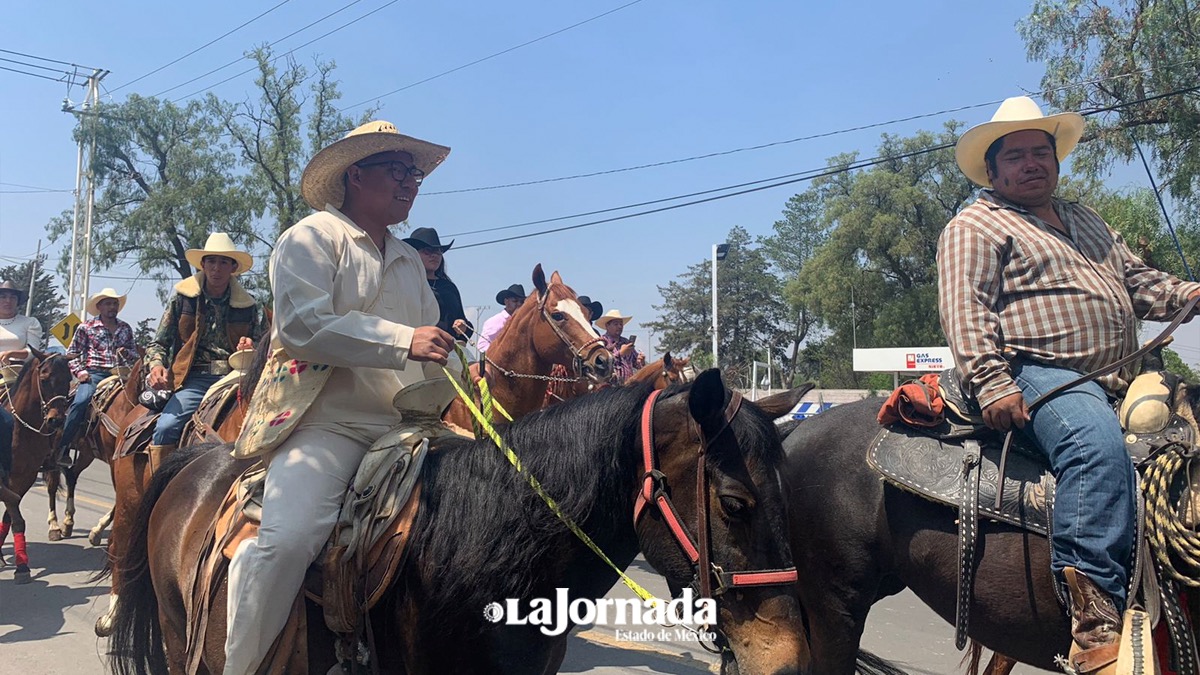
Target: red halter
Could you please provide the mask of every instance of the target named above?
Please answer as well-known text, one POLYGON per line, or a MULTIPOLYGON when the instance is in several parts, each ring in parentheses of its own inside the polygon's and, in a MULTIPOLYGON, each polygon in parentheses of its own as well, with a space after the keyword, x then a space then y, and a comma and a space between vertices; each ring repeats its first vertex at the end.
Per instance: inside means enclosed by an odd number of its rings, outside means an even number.
POLYGON ((726 572, 719 566, 711 562, 711 543, 709 539, 708 516, 709 509, 705 455, 707 449, 729 426, 739 410, 743 399, 736 390, 724 412, 724 423, 711 437, 705 438, 704 431, 700 430, 701 442, 698 449, 696 491, 697 498, 699 543, 689 534, 667 492, 667 476, 656 468, 653 438, 653 418, 654 404, 661 390, 654 390, 643 405, 641 431, 645 471, 642 488, 635 503, 634 518, 635 527, 648 504, 655 505, 677 542, 692 564, 695 574, 694 585, 698 584, 700 597, 715 597, 734 587, 751 587, 793 584, 799 579, 796 567, 744 572, 726 572), (718 583, 714 592, 712 583, 714 577, 718 583))

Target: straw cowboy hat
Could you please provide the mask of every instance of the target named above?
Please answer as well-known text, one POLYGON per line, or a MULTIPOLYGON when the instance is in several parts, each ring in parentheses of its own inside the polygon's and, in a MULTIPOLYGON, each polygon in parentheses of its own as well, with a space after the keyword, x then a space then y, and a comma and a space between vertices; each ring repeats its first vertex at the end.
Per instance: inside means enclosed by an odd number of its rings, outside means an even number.
POLYGON ((253 258, 249 253, 239 250, 227 233, 221 232, 215 232, 210 234, 203 249, 188 249, 185 254, 187 261, 198 269, 202 269, 202 260, 205 256, 218 255, 235 260, 238 265, 234 275, 240 275, 249 270, 253 267, 253 258))
POLYGON ((594 325, 601 330, 605 330, 609 322, 618 319, 622 321, 622 325, 628 324, 632 320, 633 316, 627 316, 623 315, 617 310, 613 309, 603 314, 594 321, 594 325))
POLYGON ((503 305, 506 298, 511 297, 522 299, 527 297, 522 284, 514 284, 496 294, 496 300, 498 304, 503 305))
POLYGON ((99 315, 98 303, 105 298, 115 298, 118 302, 118 313, 124 308, 126 301, 126 295, 120 295, 112 288, 106 288, 93 295, 89 299, 86 305, 86 311, 90 314, 95 315, 99 315))
POLYGON ((302 175, 301 190, 305 200, 312 208, 321 211, 328 203, 336 208, 342 208, 344 197, 343 175, 351 165, 375 154, 386 152, 404 152, 413 156, 414 166, 428 175, 441 164, 450 152, 450 148, 400 134, 394 125, 385 121, 372 121, 358 127, 347 134, 344 138, 333 143, 316 154, 306 167, 302 175))
POLYGON ((18 304, 25 303, 28 297, 27 291, 17 286, 11 281, 6 280, 0 283, 0 291, 4 291, 15 292, 18 297, 18 304))
POLYGON ((577 299, 581 305, 588 308, 591 313, 591 316, 598 317, 603 313, 603 305, 598 301, 592 301, 589 296, 581 295, 577 299))
POLYGON ((435 248, 440 250, 443 254, 451 248, 455 240, 453 240, 448 244, 442 245, 437 231, 433 228, 416 228, 409 236, 402 240, 407 243, 419 251, 425 248, 435 248))
POLYGON ((1073 112, 1044 116, 1038 105, 1029 96, 1006 98, 990 121, 971 128, 961 136, 956 145, 955 154, 958 165, 965 175, 975 183, 984 187, 992 187, 988 177, 985 156, 987 149, 998 139, 1012 132, 1034 129, 1047 132, 1055 138, 1058 161, 1064 160, 1075 147, 1082 136, 1085 124, 1082 116, 1073 112))

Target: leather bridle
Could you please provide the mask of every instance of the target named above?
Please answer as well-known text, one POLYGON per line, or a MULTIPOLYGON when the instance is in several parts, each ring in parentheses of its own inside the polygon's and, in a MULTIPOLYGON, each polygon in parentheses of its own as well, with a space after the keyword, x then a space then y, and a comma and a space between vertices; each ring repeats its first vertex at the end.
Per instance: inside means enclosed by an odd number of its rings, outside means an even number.
POLYGON ((13 417, 23 426, 33 432, 43 436, 51 436, 58 430, 53 427, 46 431, 46 427, 50 422, 49 413, 51 409, 57 407, 64 413, 69 402, 69 397, 65 395, 54 395, 47 401, 43 389, 41 368, 50 363, 56 358, 64 358, 54 354, 40 360, 36 367, 30 367, 30 371, 27 376, 34 378, 36 382, 42 420, 40 427, 34 427, 23 419, 16 408, 15 401, 11 391, 6 396, 10 405, 13 417))
POLYGON ((728 430, 742 403, 742 396, 735 390, 725 410, 721 427, 709 437, 701 429, 697 457, 696 491, 698 540, 692 537, 685 526, 669 495, 666 475, 657 468, 653 438, 653 416, 655 402, 662 390, 654 390, 644 403, 641 420, 641 436, 645 471, 634 509, 634 522, 635 526, 648 505, 656 507, 669 530, 692 565, 694 576, 692 583, 702 598, 714 598, 733 588, 757 587, 794 584, 799 578, 795 566, 779 569, 727 572, 713 562, 708 523, 709 517, 708 485, 705 460, 707 450, 721 434, 728 430))
POLYGON ((575 377, 569 378, 535 375, 515 372, 501 366, 485 355, 483 359, 507 377, 526 378, 549 381, 578 382, 590 376, 584 374, 584 363, 594 356, 596 352, 606 350, 603 339, 599 336, 576 348, 567 335, 557 324, 546 307, 546 302, 549 295, 548 291, 544 293, 539 293, 537 308, 542 317, 562 343, 567 346, 572 356, 572 366, 575 377))

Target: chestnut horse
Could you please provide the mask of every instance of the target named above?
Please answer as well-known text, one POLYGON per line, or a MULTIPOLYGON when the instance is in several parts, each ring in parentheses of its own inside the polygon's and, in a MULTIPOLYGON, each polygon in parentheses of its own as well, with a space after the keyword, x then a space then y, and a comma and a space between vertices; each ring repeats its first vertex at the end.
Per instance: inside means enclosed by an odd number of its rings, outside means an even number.
MULTIPOLYGON (((72 536, 73 532, 75 508, 75 492, 78 478, 97 458, 109 465, 115 451, 119 434, 135 417, 128 414, 139 405, 137 400, 143 384, 142 371, 142 360, 138 358, 125 376, 117 391, 102 409, 97 409, 93 401, 86 427, 76 444, 78 453, 71 467, 61 469, 56 467, 45 472, 46 486, 49 498, 48 537, 50 541, 58 541, 72 536), (63 520, 59 523, 56 510, 60 482, 66 486, 66 497, 63 520)), ((89 532, 88 541, 94 546, 101 546, 104 529, 113 521, 115 509, 111 508, 89 532)))
POLYGON ((53 451, 55 437, 65 421, 66 411, 70 401, 68 396, 72 378, 66 355, 44 353, 30 347, 30 355, 25 361, 21 374, 9 390, 9 401, 15 421, 12 450, 12 471, 0 484, 0 499, 6 508, 0 527, 0 547, 4 544, 11 527, 14 541, 15 582, 19 584, 31 582, 25 538, 26 522, 20 511, 20 501, 35 481, 38 473, 53 451))
POLYGON ((624 384, 628 386, 645 382, 651 383, 654 389, 663 389, 672 384, 688 382, 694 376, 694 372, 689 366, 690 359, 686 357, 673 358, 668 350, 662 358, 648 364, 629 377, 624 384))
MULTIPOLYGON (((515 419, 542 408, 547 403, 547 383, 569 383, 573 386, 589 380, 605 382, 612 373, 612 357, 590 326, 574 291, 564 284, 558 272, 554 272, 548 285, 540 263, 534 268, 532 278, 535 290, 510 318, 477 364, 471 366, 472 376, 478 377, 480 366, 486 376, 493 399, 515 419), (569 374, 565 377, 551 375, 556 364, 569 374)), ((442 418, 464 429, 472 429, 472 419, 464 403, 456 398, 442 418)))
MULTIPOLYGON (((741 675, 809 672, 800 606, 795 596, 777 466, 783 455, 772 419, 789 409, 804 392, 797 389, 755 404, 726 389, 717 371, 710 369, 688 384, 653 393, 648 385, 609 388, 518 419, 500 431, 528 471, 619 569, 628 566, 639 551, 671 584, 681 587, 697 581, 706 589, 721 571, 716 599, 717 631, 741 675), (685 540, 676 540, 658 504, 673 501, 685 540), (636 520, 635 499, 644 488, 653 490, 649 507, 636 520), (642 484, 648 474, 644 454, 654 458, 653 486, 642 484)), ((510 598, 524 609, 536 598, 555 598, 560 590, 572 601, 605 596, 618 575, 571 533, 491 442, 451 436, 434 439, 421 469, 419 508, 405 562, 366 624, 378 651, 375 673, 553 673, 564 659, 569 632, 548 636, 535 625, 487 621, 483 607, 510 598)), ((189 621, 186 604, 206 532, 232 481, 250 462, 236 460, 223 447, 170 459, 152 480, 125 563, 125 585, 112 642, 113 670, 120 675, 184 671, 189 621)), ((225 594, 221 588, 213 598, 203 650, 204 670, 219 673, 224 666, 225 594)), ((335 663, 329 655, 333 637, 319 618, 308 621, 309 673, 326 673, 335 663)))
MULTIPOLYGON (((111 462, 116 500, 113 510, 112 531, 108 545, 108 557, 105 567, 96 578, 111 575, 108 611, 95 621, 94 630, 98 637, 108 637, 111 633, 122 585, 120 560, 127 549, 131 525, 135 520, 153 472, 145 453, 135 452, 111 462)), ((233 442, 240 432, 249 401, 270 353, 270 341, 264 337, 256 349, 252 365, 240 378, 236 406, 222 418, 215 432, 225 442, 233 442)), ((210 441, 203 425, 189 423, 186 428, 188 435, 183 438, 181 447, 210 441)), ((129 414, 125 425, 148 411, 138 404, 129 414)))

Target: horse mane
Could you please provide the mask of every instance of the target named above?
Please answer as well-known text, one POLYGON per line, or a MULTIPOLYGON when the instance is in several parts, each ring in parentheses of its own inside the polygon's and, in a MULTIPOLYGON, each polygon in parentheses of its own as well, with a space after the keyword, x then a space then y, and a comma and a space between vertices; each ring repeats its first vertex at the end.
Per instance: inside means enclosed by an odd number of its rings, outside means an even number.
MULTIPOLYGON (((17 378, 10 388, 10 401, 20 389, 21 385, 29 373, 34 370, 33 363, 36 358, 32 351, 22 362, 22 367, 17 378)), ((47 354, 48 358, 55 355, 47 354)))
MULTIPOLYGON (((559 565, 564 525, 491 443, 455 438, 440 442, 423 463, 423 504, 414 531, 413 550, 421 552, 419 573, 425 576, 438 575, 438 583, 429 585, 431 612, 422 616, 451 617, 469 607, 470 612, 503 598, 524 596, 559 565), (440 576, 444 569, 461 570, 460 574, 440 576)), ((623 482, 636 470, 632 453, 617 453, 613 449, 631 447, 637 436, 641 402, 650 394, 649 386, 615 387, 525 416, 500 432, 507 443, 516 450, 524 467, 537 478, 567 516, 586 530, 615 532, 630 525, 633 504, 631 496, 623 494, 623 482), (628 504, 617 506, 601 501, 628 498, 628 504)), ((621 552, 606 551, 617 558, 621 552)))
POLYGON ((242 377, 240 383, 240 399, 247 403, 251 400, 263 371, 272 351, 269 335, 264 335, 260 340, 254 351, 254 357, 248 370, 242 377))

